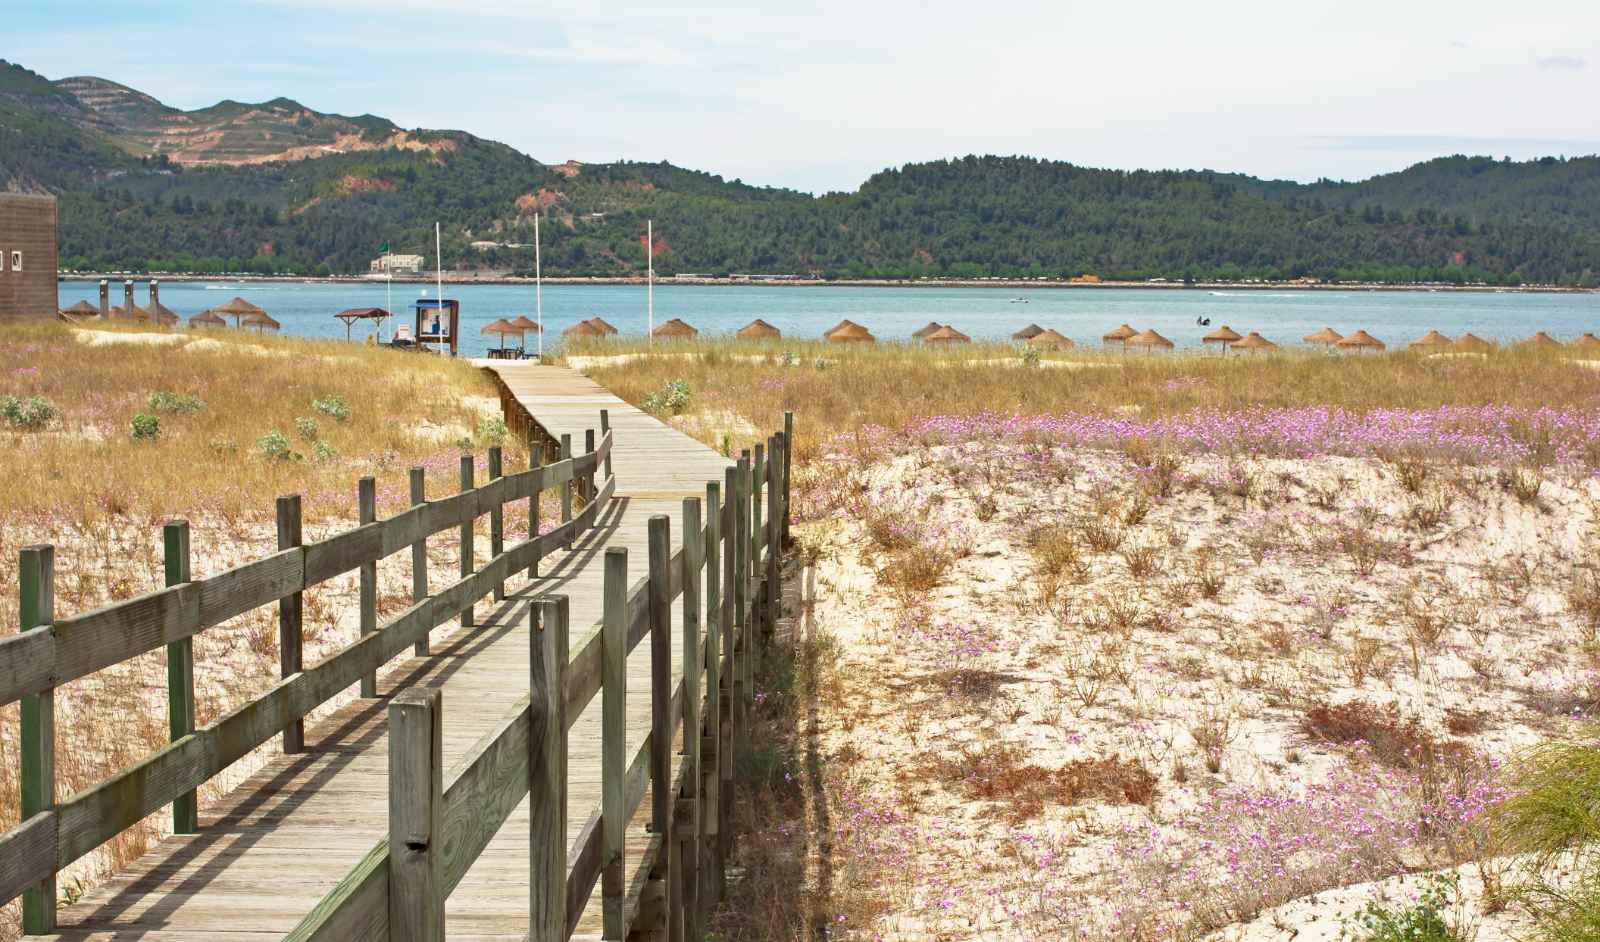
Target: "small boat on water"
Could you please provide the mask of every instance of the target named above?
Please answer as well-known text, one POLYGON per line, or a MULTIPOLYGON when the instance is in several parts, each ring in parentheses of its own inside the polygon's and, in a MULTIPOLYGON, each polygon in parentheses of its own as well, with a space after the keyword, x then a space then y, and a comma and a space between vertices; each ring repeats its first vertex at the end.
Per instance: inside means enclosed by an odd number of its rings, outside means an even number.
POLYGON ((1014 297, 1016 298, 1009 299, 1009 303, 1029 303, 1029 299, 1020 297, 1014 297))

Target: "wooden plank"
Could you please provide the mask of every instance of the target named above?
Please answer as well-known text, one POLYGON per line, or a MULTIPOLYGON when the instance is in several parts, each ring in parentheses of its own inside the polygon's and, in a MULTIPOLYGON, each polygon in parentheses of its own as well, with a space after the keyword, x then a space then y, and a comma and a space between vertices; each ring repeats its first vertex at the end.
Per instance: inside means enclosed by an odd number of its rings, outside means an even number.
MULTIPOLYGON (((425 498, 425 468, 415 467, 409 470, 409 495, 414 508, 407 513, 416 513, 421 523, 411 547, 412 592, 414 605, 423 601, 428 596, 428 567, 426 537, 431 533, 429 515, 432 511, 425 498)), ((414 654, 418 656, 426 656, 430 651, 428 634, 425 630, 415 643, 414 654)))
POLYGON ((535 744, 531 739, 531 698, 525 695, 470 751, 465 762, 443 794, 442 829, 436 833, 443 846, 440 850, 440 884, 442 897, 448 897, 508 817, 528 794, 530 753, 535 744))
POLYGON ((56 641, 48 625, 40 629, 20 632, 0 639, 0 706, 43 691, 54 686, 56 641))
POLYGON ((564 942, 567 912, 566 863, 567 725, 563 707, 565 662, 557 639, 566 634, 570 603, 564 595, 540 600, 536 635, 530 641, 530 686, 532 703, 528 761, 529 779, 529 942, 564 942))
MULTIPOLYGON (((377 557, 360 565, 358 580, 358 627, 360 636, 370 635, 378 630, 377 594, 377 557)), ((368 476, 360 479, 358 483, 358 518, 363 525, 372 524, 377 526, 380 538, 383 531, 381 525, 376 525, 376 499, 375 478, 368 476)), ((373 698, 377 696, 376 672, 363 673, 360 680, 359 693, 362 698, 373 698)), ((308 550, 307 569, 312 569, 308 550)), ((381 538, 378 549, 381 555, 381 538)))
POLYGON ((603 937, 610 942, 623 942, 627 928, 624 919, 625 878, 624 867, 625 836, 628 814, 625 809, 626 669, 627 644, 625 619, 628 607, 627 586, 628 550, 624 547, 607 548, 604 560, 604 597, 601 784, 602 842, 601 862, 603 937))
MULTIPOLYGON (((669 712, 672 669, 672 634, 669 587, 671 579, 670 518, 659 513, 648 520, 648 550, 651 682, 650 691, 651 713, 651 833, 670 847, 673 841, 672 803, 674 798, 671 781, 673 719, 669 712)), ((669 903, 665 924, 672 942, 681 941, 681 909, 669 903)), ((677 873, 662 872, 671 889, 677 886, 677 873)), ((668 858, 663 856, 660 863, 665 867, 668 858)))
POLYGON ((37 813, 0 835, 0 902, 10 901, 27 888, 50 878, 57 869, 56 841, 57 837, 57 816, 53 810, 45 810, 37 813))
MULTIPOLYGON (((303 669, 303 645, 302 623, 303 615, 303 597, 301 592, 295 591, 279 600, 279 635, 280 677, 289 678, 303 669)), ((280 550, 301 546, 303 541, 302 530, 301 501, 299 494, 277 498, 277 541, 280 550)), ((303 723, 297 720, 284 729, 282 739, 283 751, 287 754, 300 753, 304 748, 303 723)))
MULTIPOLYGON (((571 475, 568 480, 560 484, 560 496, 561 518, 564 524, 573 520, 573 514, 574 478, 577 472, 576 464, 573 460, 572 439, 571 434, 562 434, 561 439, 561 457, 571 470, 571 475)), ((570 536, 567 545, 571 545, 570 536)))
MULTIPOLYGON (((721 627, 722 608, 721 601, 722 568, 721 553, 721 523, 723 515, 720 485, 714 481, 706 484, 706 511, 707 525, 704 546, 705 612, 707 654, 705 659, 706 681, 706 725, 711 733, 706 741, 710 743, 710 753, 702 756, 702 781, 706 796, 704 804, 705 818, 703 834, 714 838, 720 828, 720 814, 718 808, 722 710, 721 693, 723 642, 721 627)), ((720 896, 721 864, 719 855, 710 877, 717 882, 720 896)), ((708 845, 714 853, 718 845, 713 839, 708 845)))
POLYGON ((283 940, 287 942, 384 942, 388 939, 389 891, 389 864, 388 841, 384 839, 379 842, 312 910, 283 940))
MULTIPOLYGON (((166 655, 169 732, 169 742, 176 742, 193 733, 195 726, 195 703, 192 638, 167 643, 166 655)), ((165 584, 169 587, 189 582, 191 578, 190 530, 187 521, 170 521, 163 530, 164 574, 165 584)), ((172 807, 174 834, 190 834, 198 832, 197 797, 194 790, 175 796, 172 807)))
MULTIPOLYGON (((499 557, 504 551, 504 531, 503 504, 506 491, 502 465, 502 452, 499 446, 493 446, 488 451, 488 474, 491 481, 480 496, 480 503, 486 503, 490 520, 490 558, 499 557)), ((495 601, 505 600, 505 582, 501 580, 495 583, 492 596, 495 601)))
POLYGON ((304 587, 310 587, 379 560, 382 556, 384 525, 373 521, 366 521, 364 525, 321 541, 307 544, 304 548, 305 556, 304 587))
POLYGON ((254 609, 269 605, 300 589, 304 583, 304 558, 302 548, 292 548, 250 563, 245 564, 200 581, 200 628, 207 628, 254 609))
POLYGON ((393 942, 444 942, 444 897, 442 867, 444 833, 441 829, 443 795, 441 691, 437 688, 409 688, 391 700, 389 710, 389 939, 393 942))
POLYGON ((701 525, 701 506, 699 498, 686 498, 683 502, 682 516, 685 538, 681 553, 682 591, 682 684, 684 689, 683 710, 683 765, 681 797, 689 802, 687 820, 678 815, 677 823, 686 826, 677 843, 682 852, 678 855, 679 879, 677 885, 681 898, 683 931, 691 938, 697 938, 700 883, 699 867, 701 822, 699 816, 701 771, 700 679, 704 666, 704 649, 701 642, 700 575, 704 535, 701 525))
POLYGON ((571 659, 565 674, 563 708, 569 724, 576 721, 601 687, 602 659, 602 638, 603 624, 596 623, 579 641, 579 653, 571 659))
MULTIPOLYGON (((459 548, 459 572, 464 581, 474 572, 474 516, 465 516, 460 525, 458 538, 459 548)), ((476 501, 473 483, 474 479, 475 461, 473 455, 467 454, 460 457, 460 489, 463 496, 471 495, 476 501)), ((469 600, 460 610, 460 624, 464 627, 474 626, 475 621, 473 605, 469 600)), ((476 503, 471 503, 475 515, 478 511, 476 503)))
MULTIPOLYGON (((413 491, 411 498, 413 506, 383 521, 382 557, 386 557, 409 547, 430 533, 427 516, 429 506, 413 491)), ((414 468, 410 470, 414 474, 424 469, 414 468)))
MULTIPOLYGON (((23 821, 56 808, 56 750, 54 689, 47 689, 22 698, 20 705, 20 811, 23 821)), ((54 546, 36 545, 23 548, 19 560, 19 631, 26 632, 44 630, 54 619, 54 546)), ((42 933, 55 928, 57 881, 53 872, 23 890, 23 932, 42 933)))
POLYGON ((53 630, 56 639, 54 680, 59 685, 191 636, 200 629, 200 587, 191 583, 162 589, 80 615, 56 621, 53 630))
POLYGON ((565 934, 569 938, 576 929, 600 876, 602 861, 601 814, 597 809, 587 820, 567 857, 565 934))
MULTIPOLYGON (((478 513, 478 497, 475 489, 459 490, 456 494, 429 503, 429 520, 430 536, 459 526, 474 519, 478 513)), ((461 456, 470 460, 471 455, 461 456)))

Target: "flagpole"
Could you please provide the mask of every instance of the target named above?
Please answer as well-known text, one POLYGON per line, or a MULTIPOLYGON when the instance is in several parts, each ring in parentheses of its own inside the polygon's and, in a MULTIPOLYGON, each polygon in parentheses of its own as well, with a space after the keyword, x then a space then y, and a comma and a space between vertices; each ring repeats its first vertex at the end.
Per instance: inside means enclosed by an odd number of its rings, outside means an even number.
POLYGON ((437 296, 435 300, 442 312, 443 309, 442 278, 442 241, 440 225, 436 220, 436 274, 437 296))
MULTIPOLYGON (((384 269, 386 277, 386 309, 391 317, 395 317, 392 304, 392 270, 389 262, 390 252, 386 249, 384 256, 384 269)), ((382 344, 382 323, 380 319, 378 326, 378 342, 382 344)))
POLYGON ((534 220, 535 240, 536 311, 536 319, 538 326, 538 352, 539 360, 542 364, 543 339, 542 318, 542 280, 539 217, 536 213, 534 220))
POLYGON ((648 343, 653 347, 653 220, 647 220, 647 264, 648 268, 647 285, 648 335, 648 343))

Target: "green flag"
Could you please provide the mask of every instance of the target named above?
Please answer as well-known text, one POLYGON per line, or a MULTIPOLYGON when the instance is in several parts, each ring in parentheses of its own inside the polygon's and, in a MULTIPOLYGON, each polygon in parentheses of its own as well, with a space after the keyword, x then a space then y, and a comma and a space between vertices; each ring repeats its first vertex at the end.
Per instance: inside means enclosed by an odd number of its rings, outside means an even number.
POLYGON ((387 240, 380 246, 380 252, 384 253, 386 254, 390 252, 390 244, 387 240))

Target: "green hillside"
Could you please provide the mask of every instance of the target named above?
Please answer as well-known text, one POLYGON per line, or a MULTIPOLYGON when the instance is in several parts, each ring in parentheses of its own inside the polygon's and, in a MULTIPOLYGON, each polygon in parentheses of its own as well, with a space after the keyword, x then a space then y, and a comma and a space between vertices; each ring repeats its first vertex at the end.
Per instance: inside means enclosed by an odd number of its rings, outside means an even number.
POLYGON ((1600 269, 1600 159, 1512 161, 1447 156, 1359 183, 1295 183, 1208 172, 1109 171, 1023 157, 972 157, 910 165, 873 174, 856 192, 815 196, 742 183, 665 164, 543 164, 509 147, 458 131, 403 130, 381 117, 324 115, 285 99, 180 112, 128 87, 92 77, 51 81, 0 61, 0 188, 53 191, 62 197, 62 265, 82 269, 343 273, 363 271, 380 244, 431 257, 434 221, 444 224, 447 266, 530 270, 533 217, 540 216, 547 274, 617 275, 643 270, 645 220, 655 220, 658 271, 814 273, 832 277, 1099 275, 1110 278, 1330 278, 1386 281, 1593 282, 1600 269))

